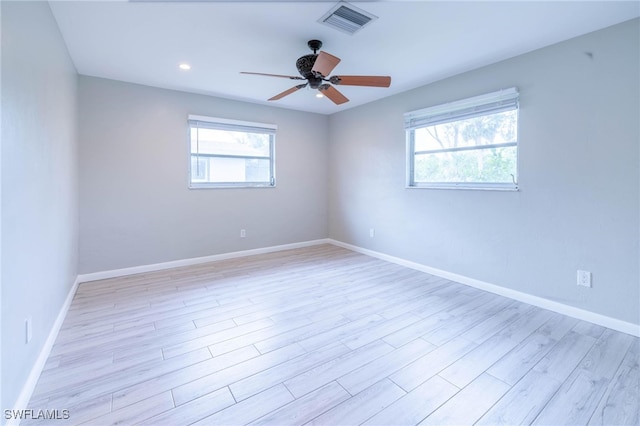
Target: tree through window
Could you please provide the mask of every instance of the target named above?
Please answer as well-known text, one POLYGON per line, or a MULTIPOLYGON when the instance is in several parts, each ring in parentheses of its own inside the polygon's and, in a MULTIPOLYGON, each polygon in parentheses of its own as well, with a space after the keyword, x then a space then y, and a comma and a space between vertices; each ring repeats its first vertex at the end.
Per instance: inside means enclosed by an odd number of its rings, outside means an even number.
POLYGON ((468 188, 489 189, 517 189, 517 153, 518 93, 514 88, 464 100, 412 112, 405 114, 405 125, 407 136, 408 160, 408 187, 468 188))

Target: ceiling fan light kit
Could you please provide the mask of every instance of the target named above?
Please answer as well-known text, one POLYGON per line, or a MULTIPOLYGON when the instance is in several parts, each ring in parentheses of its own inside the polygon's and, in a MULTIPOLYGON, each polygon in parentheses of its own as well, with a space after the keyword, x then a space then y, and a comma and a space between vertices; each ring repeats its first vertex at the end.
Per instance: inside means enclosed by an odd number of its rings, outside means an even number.
POLYGON ((340 58, 323 51, 318 52, 322 45, 321 40, 311 40, 306 44, 314 53, 301 56, 296 62, 296 67, 301 77, 284 75, 252 72, 241 72, 242 74, 259 75, 273 77, 286 78, 294 80, 307 80, 307 82, 302 84, 297 85, 268 99, 270 101, 278 100, 295 92, 303 88, 308 87, 318 90, 338 106, 350 100, 334 87, 331 85, 361 86, 370 87, 389 87, 391 83, 391 76, 356 76, 352 75, 344 76, 329 76, 333 70, 340 62, 340 58))

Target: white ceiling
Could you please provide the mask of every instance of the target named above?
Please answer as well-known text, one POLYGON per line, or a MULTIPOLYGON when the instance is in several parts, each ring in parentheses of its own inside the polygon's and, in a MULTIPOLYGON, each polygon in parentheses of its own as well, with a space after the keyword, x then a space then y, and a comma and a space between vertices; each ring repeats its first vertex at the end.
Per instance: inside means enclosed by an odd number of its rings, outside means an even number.
POLYGON ((197 1, 193 2, 61 1, 51 0, 50 4, 77 70, 80 74, 284 107, 294 109, 329 114, 410 89, 640 16, 640 1, 588 1, 542 2, 508 1, 384 1, 351 3, 380 18, 354 35, 345 34, 317 22, 336 2, 318 1, 243 2, 197 1), (327 99, 316 99, 314 90, 301 90, 279 101, 267 102, 270 97, 301 82, 286 79, 241 75, 240 71, 296 75, 295 61, 300 56, 311 53, 306 44, 309 39, 320 39, 324 42, 323 50, 343 59, 333 72, 337 75, 391 75, 391 88, 338 87, 351 101, 339 107, 327 99), (191 71, 177 69, 180 62, 191 63, 191 71))

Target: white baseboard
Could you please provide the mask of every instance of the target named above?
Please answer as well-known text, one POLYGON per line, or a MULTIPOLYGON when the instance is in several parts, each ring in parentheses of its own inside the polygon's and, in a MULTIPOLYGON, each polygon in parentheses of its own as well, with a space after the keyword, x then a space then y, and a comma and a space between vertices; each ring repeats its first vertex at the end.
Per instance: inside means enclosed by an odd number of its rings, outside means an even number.
POLYGON ((98 272, 78 275, 78 279, 80 283, 100 280, 156 271, 192 265, 234 258, 242 257, 305 247, 330 243, 329 239, 319 239, 295 243, 287 244, 227 253, 172 261, 126 268, 98 272))
MULTIPOLYGON (((14 406, 15 410, 26 409, 48 358, 50 354, 57 337, 71 304, 80 282, 77 277, 68 293, 66 298, 59 312, 46 340, 34 365, 22 389, 14 406)), ((6 422, 6 426, 18 426, 21 420, 13 418, 6 422)))
POLYGON ((461 275, 428 266, 350 244, 335 240, 329 238, 328 243, 403 266, 437 276, 512 299, 572 317, 635 336, 640 337, 640 325, 627 322, 561 303, 482 281, 461 275))

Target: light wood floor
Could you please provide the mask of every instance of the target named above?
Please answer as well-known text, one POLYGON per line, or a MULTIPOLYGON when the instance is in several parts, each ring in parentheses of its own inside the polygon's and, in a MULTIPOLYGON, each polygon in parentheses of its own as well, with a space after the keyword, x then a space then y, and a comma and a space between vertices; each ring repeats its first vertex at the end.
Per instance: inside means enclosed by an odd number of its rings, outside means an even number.
POLYGON ((313 247, 81 284, 31 401, 30 409, 69 409, 69 421, 54 420, 50 424, 238 425, 242 424, 313 425, 570 424, 639 425, 639 339, 617 332, 330 245, 313 247))

